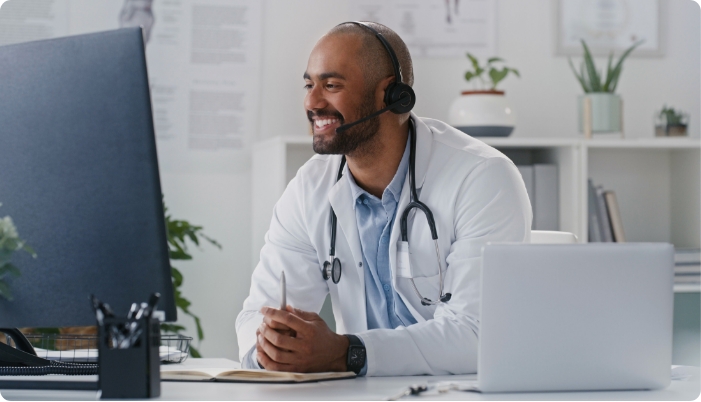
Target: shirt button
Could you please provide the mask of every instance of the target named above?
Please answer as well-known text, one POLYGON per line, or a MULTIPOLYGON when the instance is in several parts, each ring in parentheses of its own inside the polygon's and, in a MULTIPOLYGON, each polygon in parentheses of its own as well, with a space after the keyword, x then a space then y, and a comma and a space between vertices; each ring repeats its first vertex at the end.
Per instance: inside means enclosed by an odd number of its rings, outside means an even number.
POLYGON ((385 291, 389 291, 391 288, 389 284, 384 284, 383 287, 385 291))
POLYGON ((358 264, 359 267, 362 267, 363 265, 362 261, 361 263, 360 261, 358 264))
POLYGON ((363 203, 367 205, 368 204, 368 200, 366 199, 367 200, 363 200, 363 203))

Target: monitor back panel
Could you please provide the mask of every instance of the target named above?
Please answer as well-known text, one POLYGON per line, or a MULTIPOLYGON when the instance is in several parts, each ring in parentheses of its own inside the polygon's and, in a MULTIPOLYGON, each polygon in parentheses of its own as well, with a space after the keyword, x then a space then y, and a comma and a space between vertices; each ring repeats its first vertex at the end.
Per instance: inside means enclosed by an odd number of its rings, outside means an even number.
POLYGON ((631 389, 660 388, 669 385, 672 346, 673 276, 673 246, 666 244, 587 244, 561 245, 505 244, 486 246, 483 253, 481 321, 478 372, 480 389, 484 392, 631 389))
POLYGON ((117 313, 126 313, 131 302, 146 301, 151 293, 157 291, 163 294, 159 306, 171 320, 175 315, 147 73, 141 29, 134 28, 0 47, 0 204, 0 216, 11 215, 21 235, 36 251, 38 258, 34 259, 23 253, 16 252, 12 262, 21 269, 21 276, 11 281, 14 301, 0 300, 0 327, 90 325, 96 323, 87 297, 92 293, 111 305, 117 313))

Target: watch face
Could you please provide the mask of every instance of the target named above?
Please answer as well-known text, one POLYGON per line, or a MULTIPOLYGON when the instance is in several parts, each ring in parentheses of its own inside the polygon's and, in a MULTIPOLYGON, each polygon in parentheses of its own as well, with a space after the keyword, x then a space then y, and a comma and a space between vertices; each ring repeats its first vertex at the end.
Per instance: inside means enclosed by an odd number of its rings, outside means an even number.
POLYGON ((360 366, 360 367, 364 366, 365 362, 365 355, 366 351, 364 347, 356 346, 351 346, 349 354, 349 359, 351 366, 356 367, 360 366))

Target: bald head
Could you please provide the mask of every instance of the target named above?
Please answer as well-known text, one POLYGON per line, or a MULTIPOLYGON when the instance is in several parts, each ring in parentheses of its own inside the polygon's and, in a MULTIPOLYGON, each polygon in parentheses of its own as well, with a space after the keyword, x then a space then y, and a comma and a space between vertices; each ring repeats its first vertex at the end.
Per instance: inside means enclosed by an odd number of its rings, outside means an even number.
MULTIPOLYGON (((366 78, 366 84, 369 88, 373 88, 384 78, 394 76, 394 72, 389 54, 378 38, 368 29, 353 23, 343 23, 331 29, 325 36, 329 37, 346 35, 358 38, 362 42, 357 55, 366 78)), ((391 46, 395 53, 399 62, 403 82, 413 87, 413 68, 410 53, 405 43, 393 30, 381 24, 373 22, 364 22, 381 34, 391 46)))

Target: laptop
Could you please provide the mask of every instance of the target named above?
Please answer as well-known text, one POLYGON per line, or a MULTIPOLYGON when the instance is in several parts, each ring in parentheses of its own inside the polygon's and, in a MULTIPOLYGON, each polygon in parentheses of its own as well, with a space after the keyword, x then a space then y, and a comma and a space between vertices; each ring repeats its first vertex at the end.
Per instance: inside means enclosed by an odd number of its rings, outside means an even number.
POLYGON ((672 349, 674 248, 669 244, 655 243, 599 244, 494 244, 483 247, 482 296, 477 389, 482 392, 509 392, 654 389, 667 387, 670 383, 672 349))

